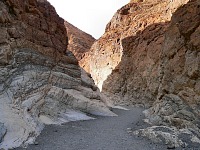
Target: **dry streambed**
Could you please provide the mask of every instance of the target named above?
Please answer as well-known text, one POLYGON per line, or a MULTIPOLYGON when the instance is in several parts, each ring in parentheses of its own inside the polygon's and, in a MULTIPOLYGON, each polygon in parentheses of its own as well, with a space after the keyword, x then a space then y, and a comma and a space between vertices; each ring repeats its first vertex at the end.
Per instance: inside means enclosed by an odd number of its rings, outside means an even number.
MULTIPOLYGON (((150 141, 145 138, 134 136, 132 130, 134 130, 147 127, 147 124, 143 123, 144 116, 142 112, 144 110, 141 108, 131 108, 129 111, 116 109, 112 110, 119 116, 117 117, 98 117, 98 119, 86 121, 69 122, 61 126, 53 125, 46 126, 39 137, 36 139, 36 143, 33 145, 29 145, 27 149, 30 150, 152 150, 167 149, 167 145, 163 144, 157 144, 150 141)), ((18 148, 15 150, 21 150, 24 148, 18 148)))

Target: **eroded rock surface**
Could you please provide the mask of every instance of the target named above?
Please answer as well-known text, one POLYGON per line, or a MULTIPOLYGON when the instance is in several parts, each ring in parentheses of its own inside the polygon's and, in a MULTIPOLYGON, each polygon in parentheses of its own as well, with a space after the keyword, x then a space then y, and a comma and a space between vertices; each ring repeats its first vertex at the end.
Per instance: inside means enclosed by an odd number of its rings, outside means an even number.
POLYGON ((160 52, 161 54, 162 45, 165 37, 164 34, 168 26, 173 12, 182 4, 186 3, 188 0, 176 1, 172 2, 168 0, 158 1, 149 0, 149 1, 132 2, 119 9, 107 26, 105 34, 100 39, 96 41, 92 47, 91 52, 86 55, 85 60, 85 64, 82 66, 89 72, 90 72, 96 84, 104 92, 109 94, 116 103, 123 102, 130 104, 136 103, 140 103, 148 107, 153 104, 158 93, 158 88, 160 83, 159 78, 160 52))
POLYGON ((76 59, 80 62, 79 65, 82 66, 81 61, 84 57, 86 52, 88 52, 90 49, 92 45, 95 41, 95 38, 79 29, 66 21, 65 22, 65 27, 67 28, 67 32, 69 40, 68 41, 68 50, 69 50, 75 55, 76 59))
POLYGON ((0 123, 0 142, 1 144, 2 140, 6 133, 6 129, 3 123, 0 123))
MULTIPOLYGON (((86 54, 85 69, 90 72, 96 84, 104 93, 108 94, 114 103, 133 104, 141 104, 146 107, 152 107, 144 112, 148 123, 159 126, 160 125, 176 129, 173 133, 182 134, 181 130, 185 130, 193 136, 199 141, 200 126, 199 113, 200 109, 199 105, 200 95, 199 91, 200 69, 200 39, 200 26, 200 4, 198 0, 167 0, 158 1, 148 0, 131 0, 130 3, 119 9, 107 26, 105 34, 92 46, 91 52, 86 54)), ((150 133, 160 136, 158 132, 154 132, 152 128, 145 130, 141 130, 140 133, 149 137, 150 133)), ((177 138, 176 147, 183 145, 177 142, 182 139, 177 138)), ((182 144, 186 146, 188 143, 182 144)))
POLYGON ((198 139, 200 139, 200 106, 200 95, 199 91, 200 69, 200 31, 199 33, 200 25, 200 4, 198 0, 192 0, 187 4, 179 8, 173 15, 171 23, 165 35, 165 39, 162 50, 161 55, 160 75, 161 83, 159 87, 159 93, 157 99, 152 108, 145 111, 146 115, 151 123, 159 125, 174 126, 180 129, 187 128, 197 135, 198 139))
POLYGON ((174 127, 160 126, 152 126, 154 127, 149 127, 145 129, 141 129, 134 132, 135 135, 144 136, 142 137, 147 137, 153 141, 155 143, 161 143, 168 146, 166 147, 169 149, 174 149, 178 147, 185 148, 193 149, 194 148, 199 148, 200 142, 198 135, 194 133, 194 132, 191 128, 190 130, 186 129, 182 129, 178 130, 178 129, 174 127))
POLYGON ((26 145, 34 142, 35 137, 39 135, 45 124, 59 124, 70 121, 93 119, 85 114, 86 113, 97 115, 113 116, 115 114, 110 111, 104 103, 106 97, 102 97, 98 89, 94 84, 92 79, 78 66, 78 62, 72 53, 65 48, 67 48, 68 38, 64 22, 56 13, 54 8, 45 0, 1 0, 0 3, 0 85, 0 122, 4 123, 7 130, 7 133, 0 144, 0 148, 4 148, 6 149, 22 145, 26 145))

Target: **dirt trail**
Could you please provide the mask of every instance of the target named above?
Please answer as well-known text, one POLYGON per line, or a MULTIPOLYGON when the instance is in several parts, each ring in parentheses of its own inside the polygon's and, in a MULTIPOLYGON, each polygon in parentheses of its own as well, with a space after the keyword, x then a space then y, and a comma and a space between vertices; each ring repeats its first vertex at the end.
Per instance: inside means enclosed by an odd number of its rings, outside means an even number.
MULTIPOLYGON (((27 150, 164 150, 168 147, 164 145, 155 144, 150 141, 143 138, 134 136, 129 132, 129 128, 133 128, 135 129, 146 126, 142 120, 144 117, 142 113, 143 109, 139 108, 133 108, 129 111, 114 109, 113 111, 120 116, 116 117, 98 117, 98 119, 86 121, 71 122, 61 126, 49 125, 51 126, 46 126, 41 135, 36 139, 36 144, 28 146, 27 150)), ((22 148, 18 148, 15 150, 22 150, 22 148)))

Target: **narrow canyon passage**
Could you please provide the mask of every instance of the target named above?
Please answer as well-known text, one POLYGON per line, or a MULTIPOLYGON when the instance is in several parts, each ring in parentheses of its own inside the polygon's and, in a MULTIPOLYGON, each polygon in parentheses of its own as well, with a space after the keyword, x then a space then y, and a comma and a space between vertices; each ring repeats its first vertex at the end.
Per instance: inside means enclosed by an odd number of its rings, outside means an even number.
MULTIPOLYGON (((164 150, 168 149, 185 150, 200 150, 200 0, 132 0, 122 7, 118 9, 106 26, 104 35, 97 39, 79 29, 59 16, 53 6, 46 0, 0 0, 0 150, 6 150, 14 148, 22 150, 27 146, 27 150, 164 150), (142 106, 145 108, 132 107, 128 110, 115 109, 117 105, 136 106, 142 106)), ((81 12, 77 7, 73 7, 72 14, 81 12)), ((96 12, 100 11, 91 6, 96 12)), ((82 8, 87 9, 78 3, 82 8)), ((100 19, 94 14, 95 18, 100 19)))
MULTIPOLYGON (((167 145, 161 145, 155 144, 150 141, 140 137, 135 136, 130 132, 130 128, 134 130, 138 128, 145 127, 146 126, 143 121, 144 117, 142 111, 144 110, 141 108, 132 108, 128 111, 124 110, 113 109, 114 112, 120 116, 116 117, 99 117, 98 119, 86 121, 70 122, 65 124, 61 126, 54 125, 46 126, 39 137, 36 140, 36 144, 28 146, 27 150, 154 150, 167 149, 167 145)), ((18 148, 15 150, 23 150, 23 148, 18 148)))

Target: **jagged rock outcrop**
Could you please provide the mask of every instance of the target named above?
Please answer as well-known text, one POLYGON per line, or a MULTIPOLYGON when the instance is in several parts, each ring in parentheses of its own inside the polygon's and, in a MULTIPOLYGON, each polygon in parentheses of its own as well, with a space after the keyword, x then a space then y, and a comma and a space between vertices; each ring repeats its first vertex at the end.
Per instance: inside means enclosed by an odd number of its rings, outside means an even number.
MULTIPOLYGON (((157 99, 152 108, 145 111, 147 117, 149 122, 159 125, 174 126, 180 129, 186 128, 190 131, 196 136, 200 139, 200 94, 199 90, 200 88, 199 84, 200 78, 200 4, 198 0, 192 0, 185 5, 179 8, 173 15, 171 23, 165 35, 165 39, 161 53, 160 76, 161 83, 159 87, 159 91, 157 99)), ((200 143, 199 139, 197 143, 200 143)))
POLYGON ((163 141, 167 144, 170 144, 169 148, 181 146, 185 147, 189 146, 188 148, 195 143, 199 146, 200 140, 200 122, 199 118, 200 104, 199 82, 200 78, 200 16, 200 5, 199 0, 164 0, 160 1, 146 0, 131 0, 130 3, 119 9, 107 26, 105 34, 93 44, 91 51, 86 55, 84 68, 90 72, 96 84, 101 88, 104 93, 108 94, 115 103, 140 104, 146 107, 152 107, 145 111, 146 121, 153 125, 161 126, 168 132, 157 132, 159 127, 154 126, 146 129, 139 130, 134 134, 137 134, 148 137, 156 141, 163 141), (185 135, 190 137, 184 140, 185 135), (168 140, 175 135, 173 140, 168 140))
POLYGON ((177 129, 176 127, 158 126, 153 126, 145 129, 141 129, 136 131, 134 131, 134 134, 138 136, 138 135, 149 138, 150 139, 155 143, 161 143, 165 145, 167 145, 167 149, 174 149, 178 147, 180 147, 183 149, 198 149, 200 145, 200 141, 199 136, 192 131, 182 128, 184 129, 177 129))
POLYGON ((95 41, 95 38, 79 29, 66 21, 65 22, 65 26, 67 29, 68 39, 69 37, 68 44, 68 50, 69 50, 75 55, 76 59, 80 62, 79 64, 81 67, 81 61, 85 55, 85 53, 89 51, 92 45, 95 41))
POLYGON ((121 102, 132 104, 140 103, 148 107, 153 104, 157 96, 160 82, 159 75, 160 55, 164 38, 164 34, 169 24, 172 13, 180 6, 189 0, 178 0, 174 1, 166 0, 158 1, 148 0, 146 1, 139 1, 138 3, 132 2, 119 9, 107 26, 105 34, 97 41, 93 45, 90 53, 87 54, 85 58, 85 64, 82 66, 89 72, 90 72, 96 84, 104 92, 108 93, 108 95, 113 95, 112 99, 118 103, 121 102))
POLYGON ((78 62, 72 53, 65 48, 67 48, 68 38, 64 22, 56 13, 55 9, 45 0, 1 0, 0 3, 0 85, 0 122, 2 122, 7 131, 5 137, 1 129, 0 139, 4 136, 0 148, 4 148, 6 149, 34 142, 35 137, 39 135, 45 124, 59 124, 65 122, 84 119, 92 119, 83 112, 98 115, 114 115, 107 107, 104 102, 106 98, 101 96, 98 89, 94 84, 92 80, 85 71, 80 69, 78 62))

